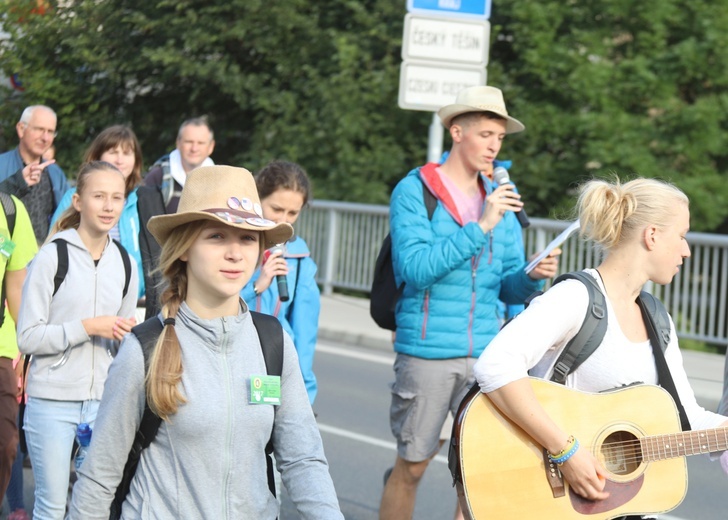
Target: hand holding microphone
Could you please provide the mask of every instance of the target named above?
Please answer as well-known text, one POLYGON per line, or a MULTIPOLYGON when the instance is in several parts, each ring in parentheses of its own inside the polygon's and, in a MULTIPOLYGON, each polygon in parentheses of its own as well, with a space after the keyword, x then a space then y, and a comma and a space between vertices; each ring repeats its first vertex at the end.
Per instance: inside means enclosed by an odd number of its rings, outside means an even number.
POLYGON ((286 251, 285 244, 279 244, 270 249, 265 250, 259 278, 254 282, 253 287, 257 295, 264 292, 268 289, 274 278, 276 278, 281 301, 287 301, 289 298, 287 282, 288 266, 284 256, 286 251))
MULTIPOLYGON (((501 166, 499 166, 494 169, 493 174, 493 179, 496 184, 500 186, 513 183, 510 180, 508 171, 501 166)), ((514 212, 522 228, 526 228, 530 226, 530 222, 524 209, 522 208, 520 211, 514 212)))
MULTIPOLYGON (((276 278, 278 289, 279 295, 279 299, 283 302, 288 301, 289 299, 288 287, 286 274, 276 274, 276 278)), ((285 263, 285 259, 283 258, 286 252, 285 243, 281 244, 278 244, 269 250, 271 255, 278 254, 280 259, 285 263)), ((287 264, 285 270, 287 274, 287 264)))

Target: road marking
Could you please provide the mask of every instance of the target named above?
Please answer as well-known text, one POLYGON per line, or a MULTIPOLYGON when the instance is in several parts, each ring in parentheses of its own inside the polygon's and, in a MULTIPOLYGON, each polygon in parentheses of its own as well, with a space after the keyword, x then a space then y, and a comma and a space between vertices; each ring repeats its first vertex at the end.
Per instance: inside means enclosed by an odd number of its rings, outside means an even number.
MULTIPOLYGON (((335 435, 353 440, 374 446, 384 448, 396 452, 397 448, 395 443, 390 441, 386 441, 373 437, 352 432, 347 430, 324 424, 319 422, 318 425, 320 431, 330 434, 335 435)), ((436 455, 433 460, 442 463, 447 464, 447 457, 440 455, 436 455)))
POLYGON ((386 365, 391 367, 393 363, 393 355, 375 354, 369 353, 351 349, 352 348, 341 348, 323 344, 318 341, 316 348, 316 352, 337 355, 380 364, 386 365))

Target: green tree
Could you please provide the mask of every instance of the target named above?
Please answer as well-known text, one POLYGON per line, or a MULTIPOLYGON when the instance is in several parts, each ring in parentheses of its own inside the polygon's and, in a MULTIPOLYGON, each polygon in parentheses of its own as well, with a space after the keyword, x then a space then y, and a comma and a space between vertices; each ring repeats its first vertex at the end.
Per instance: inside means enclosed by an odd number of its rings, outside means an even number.
POLYGON ((111 123, 130 122, 141 139, 147 161, 152 161, 173 147, 179 122, 194 115, 208 114, 216 132, 216 162, 243 165, 254 171, 275 157, 300 162, 312 175, 318 197, 386 203, 393 184, 425 156, 428 114, 400 110, 397 106, 398 75, 404 6, 381 0, 363 2, 339 0, 312 2, 305 0, 160 1, 122 0, 87 1, 59 2, 53 11, 41 17, 27 13, 34 2, 16 1, 3 7, 5 28, 13 37, 0 50, 3 69, 21 73, 26 94, 0 111, 7 129, 15 122, 22 104, 39 101, 55 107, 59 114, 59 158, 62 165, 77 165, 83 148, 96 133, 111 123))
POLYGON ((516 161, 515 176, 526 201, 537 208, 533 214, 546 215, 573 205, 572 192, 565 188, 587 178, 612 174, 657 177, 673 181, 691 197, 693 229, 713 230, 726 219, 728 191, 725 174, 728 157, 725 134, 728 123, 728 55, 723 51, 728 43, 728 1, 668 0, 636 2, 626 0, 521 0, 494 4, 492 21, 494 37, 489 68, 489 81, 504 88, 509 107, 527 125, 527 132, 510 140, 508 152, 516 161))
MULTIPOLYGON (((23 105, 43 101, 59 111, 59 161, 70 173, 77 166, 84 146, 107 124, 130 122, 141 139, 147 163, 171 149, 181 120, 207 113, 217 134, 216 162, 243 165, 254 171, 274 157, 300 162, 313 176, 317 198, 386 203, 393 186, 409 169, 425 161, 430 114, 398 109, 397 94, 405 1, 367 0, 206 0, 92 0, 58 1, 46 16, 31 14, 38 0, 10 0, 0 5, 0 15, 11 38, 0 46, 0 65, 6 73, 20 72, 26 91, 0 104, 0 121, 8 137, 14 134, 12 128, 23 105)), ((612 174, 654 176, 674 181, 691 196, 694 230, 716 230, 728 217, 726 170, 727 85, 728 0, 667 0, 640 2, 624 0, 495 0, 493 7, 488 83, 503 88, 510 111, 527 125, 526 133, 509 137, 500 156, 514 160, 513 175, 533 216, 561 216, 573 203, 573 186, 587 178, 612 174)))

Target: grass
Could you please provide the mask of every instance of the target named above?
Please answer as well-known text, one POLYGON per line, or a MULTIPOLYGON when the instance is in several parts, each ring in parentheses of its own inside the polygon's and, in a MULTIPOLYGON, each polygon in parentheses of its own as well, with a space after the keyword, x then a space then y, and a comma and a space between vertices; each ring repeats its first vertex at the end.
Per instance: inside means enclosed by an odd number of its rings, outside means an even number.
POLYGON ((681 338, 679 342, 680 348, 687 350, 691 350, 716 354, 725 355, 726 353, 726 346, 722 345, 712 344, 693 339, 681 338))

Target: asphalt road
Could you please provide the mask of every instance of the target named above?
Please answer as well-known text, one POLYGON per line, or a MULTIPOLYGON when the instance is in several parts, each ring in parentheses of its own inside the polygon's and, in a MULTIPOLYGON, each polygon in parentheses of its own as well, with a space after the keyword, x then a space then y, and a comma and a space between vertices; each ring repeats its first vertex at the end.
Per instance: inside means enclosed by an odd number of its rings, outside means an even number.
MULTIPOLYGON (((394 462, 395 444, 389 428, 389 384, 393 379, 392 366, 393 354, 386 352, 325 342, 320 342, 315 368, 319 382, 319 394, 314 408, 318 415, 318 421, 343 514, 347 520, 377 520, 383 473, 394 462)), ((668 515, 661 516, 661 520, 723 520, 728 517, 726 512, 728 480, 717 463, 712 463, 702 456, 688 458, 689 476, 689 490, 683 503, 668 515)), ((455 510, 456 496, 446 464, 446 455, 444 449, 432 463, 420 486, 414 518, 418 520, 448 520, 455 510)), ((33 489, 32 471, 25 469, 25 488, 26 506, 32 509, 33 489)), ((295 508, 284 495, 280 520, 293 520, 298 518, 295 508)), ((0 520, 7 518, 7 504, 3 503, 0 520)))
MULTIPOLYGON (((388 414, 389 400, 389 383, 393 380, 392 365, 393 355, 385 352, 321 342, 317 355, 315 368, 319 382, 319 392, 315 406, 326 452, 344 516, 349 520, 377 520, 383 473, 394 462, 395 444, 389 428, 388 414)), ((666 515, 661 515, 661 520, 723 520, 728 517, 726 496, 728 481, 717 462, 713 463, 703 456, 688 457, 689 479, 688 493, 680 506, 666 515)), ((414 516, 415 520, 439 520, 451 518, 455 507, 456 497, 446 465, 446 455, 444 449, 429 468, 420 487, 414 516)), ((292 520, 298 518, 294 507, 284 496, 281 520, 292 520)))

